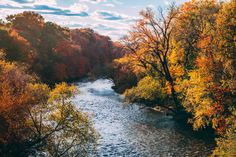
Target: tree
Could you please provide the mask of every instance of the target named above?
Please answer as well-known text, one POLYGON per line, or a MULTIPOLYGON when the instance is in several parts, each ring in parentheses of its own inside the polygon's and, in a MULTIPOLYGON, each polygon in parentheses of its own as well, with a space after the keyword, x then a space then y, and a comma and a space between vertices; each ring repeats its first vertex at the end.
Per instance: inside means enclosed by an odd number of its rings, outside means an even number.
POLYGON ((58 84, 52 91, 46 84, 39 83, 36 78, 26 72, 26 68, 14 63, 6 62, 4 59, 4 53, 1 52, 0 67, 0 133, 0 152, 2 156, 25 156, 41 152, 44 152, 52 156, 86 156, 87 153, 95 150, 96 144, 96 139, 97 135, 87 114, 86 114, 79 110, 72 104, 71 99, 77 92, 75 86, 70 86, 65 83, 58 84))
POLYGON ((37 47, 39 43, 40 39, 41 31, 44 25, 45 24, 44 19, 40 14, 34 12, 26 11, 25 12, 13 15, 9 15, 6 19, 8 22, 11 28, 17 30, 18 33, 30 42, 33 47, 37 47))
MULTIPOLYGON (((85 156, 95 150, 96 142, 96 137, 97 135, 88 116, 84 113, 76 109, 74 105, 71 102, 71 98, 75 93, 77 89, 73 86, 68 86, 66 83, 56 84, 56 88, 49 92, 49 98, 44 100, 41 105, 36 105, 33 109, 28 111, 30 116, 27 122, 30 126, 30 128, 34 133, 31 140, 28 144, 31 148, 35 148, 48 154, 52 156, 85 156)), ((48 91, 47 87, 41 88, 40 85, 34 85, 30 88, 32 88, 34 93, 37 93, 44 90, 48 91)))
POLYGON ((167 92, 166 94, 166 89, 162 86, 158 80, 151 78, 153 77, 147 76, 140 80, 136 86, 130 89, 126 90, 124 94, 127 102, 133 102, 143 104, 146 106, 150 107, 154 107, 158 106, 169 110, 170 111, 174 113, 176 112, 172 107, 168 106, 169 104, 168 100, 169 98, 167 92))
POLYGON ((6 59, 10 61, 14 61, 26 63, 30 70, 37 74, 43 82, 53 84, 59 81, 74 80, 85 76, 92 73, 95 74, 102 75, 101 71, 108 68, 113 59, 116 55, 113 50, 114 46, 109 37, 100 35, 91 29, 81 29, 71 30, 68 28, 60 26, 52 22, 45 22, 44 18, 40 14, 26 10, 25 12, 13 15, 10 15, 6 18, 8 23, 1 23, 0 28, 0 47, 6 51, 6 59), (62 77, 57 73, 63 72, 62 77))
POLYGON ((233 2, 224 3, 214 21, 203 21, 207 26, 211 27, 211 32, 207 31, 210 28, 206 27, 202 30, 202 36, 205 36, 207 38, 199 38, 198 44, 197 46, 199 50, 196 56, 195 64, 195 68, 187 73, 189 77, 185 80, 183 84, 184 98, 183 104, 188 112, 192 113, 194 117, 192 122, 193 122, 195 128, 205 127, 210 125, 220 134, 224 134, 233 124, 227 121, 232 118, 235 110, 235 73, 232 71, 235 71, 233 64, 235 64, 233 60, 233 54, 234 42, 232 38, 231 34, 235 34, 235 30, 231 29, 235 24, 230 12, 233 10, 235 2, 231 1, 233 2), (223 29, 226 33, 220 33, 223 29), (225 40, 227 35, 229 40, 225 40), (224 42, 224 46, 220 44, 224 42), (232 27, 228 27, 229 24, 232 27), (233 8, 228 8, 230 6, 233 8))
MULTIPOLYGON (((215 27, 214 23, 216 19, 216 16, 219 10, 219 4, 214 0, 201 0, 203 1, 196 0, 192 0, 188 2, 186 2, 180 6, 179 11, 178 17, 175 20, 174 24, 175 26, 173 32, 173 36, 174 38, 177 42, 184 50, 184 65, 186 69, 186 70, 190 70, 194 68, 195 63, 194 62, 198 53, 201 48, 200 46, 199 48, 199 42, 203 39, 208 39, 214 34, 212 33, 215 29, 215 27)), ((207 41, 205 44, 209 46, 211 46, 211 44, 207 44, 207 41)))
POLYGON ((170 93, 174 102, 176 111, 177 112, 181 111, 182 109, 175 87, 175 79, 170 71, 170 62, 169 58, 172 49, 171 45, 172 33, 173 25, 172 24, 174 20, 177 16, 178 12, 174 6, 170 6, 168 15, 165 17, 163 12, 164 11, 160 10, 160 18, 156 18, 155 15, 151 9, 147 9, 146 11, 142 11, 140 14, 142 17, 133 28, 128 37, 127 36, 124 40, 126 47, 130 52, 123 58, 117 61, 122 64, 128 64, 135 71, 140 71, 146 73, 155 79, 158 79, 166 83, 170 88, 170 93))
POLYGON ((28 85, 36 82, 34 77, 25 72, 25 67, 20 66, 15 63, 6 62, 3 58, 0 62, 0 119, 1 127, 0 132, 1 130, 0 139, 0 152, 3 156, 7 156, 7 155, 11 156, 16 155, 15 152, 20 152, 23 148, 24 143, 28 138, 31 133, 27 125, 26 126, 26 121, 28 116, 25 112, 25 109, 31 107, 31 102, 33 102, 30 95, 31 91, 28 90, 28 85))
POLYGON ((227 131, 227 132, 224 136, 217 139, 217 146, 214 151, 212 155, 212 157, 223 156, 227 157, 231 157, 236 155, 236 129, 235 131, 236 126, 234 126, 234 128, 227 131))
POLYGON ((183 83, 183 104, 186 110, 194 116, 190 121, 195 129, 204 128, 209 126, 213 128, 219 136, 217 139, 217 146, 214 152, 213 156, 235 156, 235 132, 235 113, 236 109, 235 104, 236 100, 235 97, 235 63, 234 59, 235 53, 235 18, 232 14, 236 13, 235 12, 236 1, 225 2, 217 5, 215 3, 215 9, 210 9, 213 5, 208 5, 207 1, 202 3, 206 3, 203 8, 199 7, 201 12, 208 9, 208 13, 213 17, 212 20, 205 19, 201 19, 205 27, 199 27, 203 29, 195 47, 198 49, 195 55, 194 68, 188 71, 188 76, 183 83), (216 12, 213 10, 219 10, 216 12))

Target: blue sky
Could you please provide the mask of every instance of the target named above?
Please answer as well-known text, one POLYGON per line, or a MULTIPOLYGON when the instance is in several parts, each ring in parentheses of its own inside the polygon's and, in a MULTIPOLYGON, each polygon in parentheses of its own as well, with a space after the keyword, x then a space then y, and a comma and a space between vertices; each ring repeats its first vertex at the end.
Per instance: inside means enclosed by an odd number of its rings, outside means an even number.
POLYGON ((72 28, 80 28, 89 27, 93 29, 97 32, 101 34, 110 36, 113 40, 117 40, 121 37, 126 34, 130 27, 139 17, 138 13, 143 9, 147 7, 151 7, 155 10, 160 7, 164 8, 168 6, 170 3, 174 2, 178 5, 188 0, 0 0, 0 18, 4 19, 7 15, 19 13, 25 11, 34 11, 40 13, 44 17, 46 21, 50 21, 55 22, 60 25, 72 28))

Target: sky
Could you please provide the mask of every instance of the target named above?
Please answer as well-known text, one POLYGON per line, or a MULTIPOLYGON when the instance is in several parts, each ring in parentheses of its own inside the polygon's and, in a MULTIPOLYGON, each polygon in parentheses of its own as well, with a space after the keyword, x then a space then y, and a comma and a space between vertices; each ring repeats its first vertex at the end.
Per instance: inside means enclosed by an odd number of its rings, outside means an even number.
POLYGON ((50 21, 66 27, 72 28, 91 28, 100 34, 110 36, 112 40, 117 40, 123 36, 126 35, 131 26, 132 26, 139 17, 139 12, 147 7, 151 7, 154 11, 161 7, 165 8, 173 2, 174 2, 178 5, 188 0, 0 0, 0 18, 4 20, 7 15, 19 13, 25 11, 34 11, 40 13, 44 17, 46 21, 50 21))

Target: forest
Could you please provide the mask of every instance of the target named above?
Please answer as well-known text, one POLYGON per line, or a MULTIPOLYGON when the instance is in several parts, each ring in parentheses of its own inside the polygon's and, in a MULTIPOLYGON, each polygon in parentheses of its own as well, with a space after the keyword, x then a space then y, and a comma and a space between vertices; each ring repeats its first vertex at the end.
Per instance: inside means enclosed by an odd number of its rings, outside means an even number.
POLYGON ((215 0, 192 0, 179 6, 171 5, 166 10, 161 9, 157 12, 149 8, 142 10, 139 18, 127 35, 118 42, 114 42, 107 36, 101 35, 89 28, 72 29, 64 27, 52 22, 45 21, 42 15, 35 12, 27 11, 18 14, 10 15, 5 19, 0 20, 0 153, 3 157, 36 155, 43 151, 50 156, 87 156, 96 150, 96 146, 99 135, 93 125, 91 118, 84 112, 76 108, 71 100, 74 96, 81 92, 71 83, 86 78, 94 79, 104 77, 112 79, 115 85, 113 89, 118 93, 123 94, 127 103, 136 103, 146 107, 163 109, 170 113, 177 122, 189 125, 195 132, 212 130, 216 143, 211 156, 222 156, 231 157, 236 156, 236 0, 232 0, 219 2, 215 0))

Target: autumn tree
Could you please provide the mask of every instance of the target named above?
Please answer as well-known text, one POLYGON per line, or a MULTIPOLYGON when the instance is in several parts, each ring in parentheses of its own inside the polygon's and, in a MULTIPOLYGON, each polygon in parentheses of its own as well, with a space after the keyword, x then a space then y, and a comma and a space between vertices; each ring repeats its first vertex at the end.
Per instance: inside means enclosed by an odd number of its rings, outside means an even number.
POLYGON ((214 22, 216 20, 216 16, 219 10, 219 4, 214 0, 205 0, 201 1, 197 0, 193 0, 188 2, 187 2, 180 6, 179 8, 179 12, 178 16, 175 20, 174 24, 175 26, 173 32, 173 34, 174 38, 179 45, 184 49, 184 65, 186 69, 186 70, 194 68, 196 56, 202 48, 203 44, 210 46, 210 44, 215 27, 214 22))
POLYGON ((22 36, 29 41, 32 45, 34 47, 38 46, 40 39, 41 31, 44 25, 45 24, 44 19, 40 14, 34 12, 26 11, 25 12, 13 15, 9 15, 6 19, 8 22, 11 28, 15 30, 22 36))
POLYGON ((80 111, 79 112, 71 101, 71 97, 77 92, 76 87, 67 85, 66 83, 56 84, 55 90, 54 88, 51 92, 48 87, 44 85, 31 85, 32 92, 38 99, 38 93, 43 94, 45 99, 41 100, 41 104, 34 107, 30 110, 28 110, 29 116, 27 123, 29 124, 29 127, 33 133, 31 140, 26 144, 32 149, 36 149, 46 153, 52 156, 85 156, 95 150, 96 144, 96 139, 97 135, 88 116, 84 113, 80 111))
MULTIPOLYGON (((25 72, 26 70, 25 68, 14 63, 6 62, 3 58, 0 62, 0 113, 1 125, 0 148, 1 154, 9 154, 10 156, 10 152, 19 152, 23 149, 22 145, 24 145, 25 139, 26 141, 31 133, 29 129, 26 124, 26 121, 28 116, 25 112, 25 109, 30 107, 31 102, 34 102, 31 98, 29 88, 28 90, 28 85, 35 83, 35 77, 32 76, 25 72)), ((15 153, 11 154, 12 155, 15 153)))
POLYGON ((230 150, 235 150, 235 110, 236 112, 235 103, 235 59, 233 59, 235 54, 235 17, 234 17, 236 5, 235 1, 226 2, 219 4, 214 1, 205 1, 196 3, 193 1, 195 8, 199 8, 200 12, 208 10, 207 12, 212 19, 210 20, 203 18, 201 23, 199 24, 199 28, 202 28, 198 39, 194 47, 197 49, 194 62, 194 68, 187 73, 188 77, 183 82, 183 104, 186 110, 192 114, 193 118, 189 120, 195 129, 203 128, 211 126, 219 136, 217 143, 218 146, 214 152, 214 156, 234 156, 235 152, 230 150), (203 23, 205 27, 200 27, 203 23))
POLYGON ((52 84, 56 82, 70 80, 74 80, 85 76, 97 73, 97 75, 103 75, 102 70, 109 69, 109 65, 116 55, 113 52, 114 45, 109 37, 100 35, 91 29, 80 29, 70 30, 70 29, 51 22, 46 22, 40 14, 30 11, 26 11, 22 13, 10 15, 6 18, 7 22, 0 25, 0 48, 6 50, 6 59, 10 61, 14 61, 26 63, 30 70, 35 73, 46 83, 52 84), (62 71, 62 75, 58 74, 62 71))
POLYGON ((200 38, 196 47, 199 49, 196 56, 195 65, 195 69, 188 72, 189 78, 185 80, 183 84, 184 88, 184 99, 183 104, 187 110, 194 115, 193 122, 195 128, 203 127, 211 125, 219 134, 224 134, 225 132, 232 124, 230 118, 235 117, 233 113, 235 109, 235 98, 234 100, 235 95, 234 90, 235 92, 235 70, 233 64, 235 64, 232 58, 233 58, 234 41, 233 40, 232 34, 235 34, 235 30, 230 27, 227 29, 221 27, 227 27, 227 25, 234 26, 233 19, 230 12, 235 10, 235 2, 230 2, 224 3, 215 19, 211 21, 205 20, 204 22, 206 26, 202 31, 202 36, 206 36, 206 38, 200 38), (221 33, 222 30, 226 31, 225 33, 221 33), (209 32, 209 28, 210 27, 211 31, 209 32), (227 39, 224 37, 228 36, 227 39), (223 22, 220 24, 218 23, 223 22))
POLYGON ((143 11, 140 14, 142 17, 133 28, 128 37, 127 36, 124 40, 126 47, 129 51, 129 53, 125 55, 125 57, 117 61, 122 64, 127 64, 135 71, 143 72, 152 77, 159 80, 161 84, 170 88, 170 94, 174 102, 176 111, 177 112, 181 111, 182 109, 175 87, 175 79, 172 74, 170 70, 170 63, 169 56, 171 55, 172 47, 171 45, 173 24, 172 24, 178 13, 177 9, 173 6, 170 6, 168 15, 165 17, 163 12, 164 11, 160 10, 160 17, 156 17, 153 11, 150 9, 143 11))
POLYGON ((26 68, 14 63, 6 62, 4 59, 4 54, 1 50, 0 57, 0 125, 0 152, 2 156, 25 156, 36 153, 45 152, 49 155, 54 156, 86 156, 87 153, 95 150, 97 135, 87 114, 80 111, 72 104, 71 99, 77 90, 74 86, 70 86, 65 83, 58 84, 52 91, 47 85, 39 82, 36 77, 31 75, 26 72, 26 68))
POLYGON ((235 86, 235 66, 235 10, 236 0, 218 3, 216 0, 203 0, 205 1, 192 0, 181 5, 178 10, 172 9, 164 16, 161 12, 160 16, 161 20, 155 17, 153 12, 149 9, 145 11, 141 12, 142 17, 130 32, 129 36, 125 40, 125 46, 128 51, 125 56, 115 61, 123 68, 130 67, 135 74, 144 75, 138 82, 136 87, 126 90, 125 94, 126 98, 130 101, 145 103, 154 107, 156 104, 160 106, 171 108, 170 102, 159 101, 171 96, 176 105, 174 109, 182 108, 189 113, 188 122, 192 124, 195 130, 208 127, 212 127, 218 136, 216 149, 213 156, 235 156, 235 148, 235 86))

